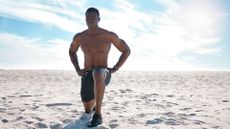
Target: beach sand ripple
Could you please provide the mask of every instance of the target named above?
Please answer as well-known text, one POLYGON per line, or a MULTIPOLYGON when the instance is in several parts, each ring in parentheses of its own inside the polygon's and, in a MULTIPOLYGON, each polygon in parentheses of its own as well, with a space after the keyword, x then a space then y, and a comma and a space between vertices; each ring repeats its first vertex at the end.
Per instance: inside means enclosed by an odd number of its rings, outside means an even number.
MULTIPOLYGON (((106 87, 102 110, 103 114, 103 124, 94 129, 172 129, 230 129, 230 72, 130 72, 120 71, 113 75, 110 85, 106 87)), ((67 124, 75 121, 79 122, 79 119, 84 111, 81 101, 80 92, 80 77, 73 71, 57 71, 27 70, 0 70, 0 129, 38 129, 43 128, 54 129, 58 129, 67 124)), ((87 129, 86 125, 76 125, 77 129, 87 129)))

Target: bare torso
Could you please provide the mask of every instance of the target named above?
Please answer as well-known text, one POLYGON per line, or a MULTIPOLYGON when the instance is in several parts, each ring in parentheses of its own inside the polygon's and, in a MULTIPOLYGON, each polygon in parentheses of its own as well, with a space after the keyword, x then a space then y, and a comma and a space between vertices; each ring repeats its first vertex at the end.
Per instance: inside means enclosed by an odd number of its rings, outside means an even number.
POLYGON ((91 69, 97 67, 107 67, 108 54, 111 46, 111 44, 107 37, 107 36, 110 32, 107 31, 100 28, 96 33, 89 33, 87 30, 81 33, 80 36, 80 46, 84 54, 84 69, 91 69))

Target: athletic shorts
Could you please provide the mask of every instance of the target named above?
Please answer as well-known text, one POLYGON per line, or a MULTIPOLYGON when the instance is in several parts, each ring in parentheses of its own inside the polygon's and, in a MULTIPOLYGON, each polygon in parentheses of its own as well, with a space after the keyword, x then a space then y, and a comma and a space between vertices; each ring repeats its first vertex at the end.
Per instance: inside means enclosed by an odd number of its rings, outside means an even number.
MULTIPOLYGON (((81 98, 83 102, 87 102, 93 99, 94 99, 94 81, 92 73, 93 73, 93 69, 88 71, 87 70, 88 74, 87 75, 81 78, 81 98)), ((107 73, 107 75, 105 81, 105 82, 106 87, 109 83, 111 78, 111 74, 108 69, 105 68, 105 69, 107 73)))

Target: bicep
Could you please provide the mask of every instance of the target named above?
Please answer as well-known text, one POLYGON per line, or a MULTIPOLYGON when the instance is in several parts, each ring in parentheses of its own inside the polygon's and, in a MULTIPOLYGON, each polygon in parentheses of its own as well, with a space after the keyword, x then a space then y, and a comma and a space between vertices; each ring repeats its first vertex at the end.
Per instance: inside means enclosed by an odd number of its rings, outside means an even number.
POLYGON ((79 36, 76 34, 74 37, 69 49, 69 53, 70 52, 74 53, 77 52, 78 48, 80 47, 79 42, 79 36))
POLYGON ((127 50, 128 49, 129 49, 128 45, 126 43, 123 39, 120 39, 117 35, 113 35, 112 38, 112 43, 119 51, 123 52, 127 50))
POLYGON ((123 39, 120 39, 121 48, 121 52, 122 50, 123 52, 126 51, 130 51, 130 48, 129 47, 123 39))

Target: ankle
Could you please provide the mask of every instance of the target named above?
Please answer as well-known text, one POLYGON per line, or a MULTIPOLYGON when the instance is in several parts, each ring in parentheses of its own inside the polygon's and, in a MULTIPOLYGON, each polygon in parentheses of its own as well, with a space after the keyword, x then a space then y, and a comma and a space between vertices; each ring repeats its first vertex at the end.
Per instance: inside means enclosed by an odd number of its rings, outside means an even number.
POLYGON ((101 117, 103 115, 99 112, 100 113, 96 112, 93 114, 100 116, 101 117))
POLYGON ((85 111, 86 114, 90 114, 92 112, 90 111, 85 111))

